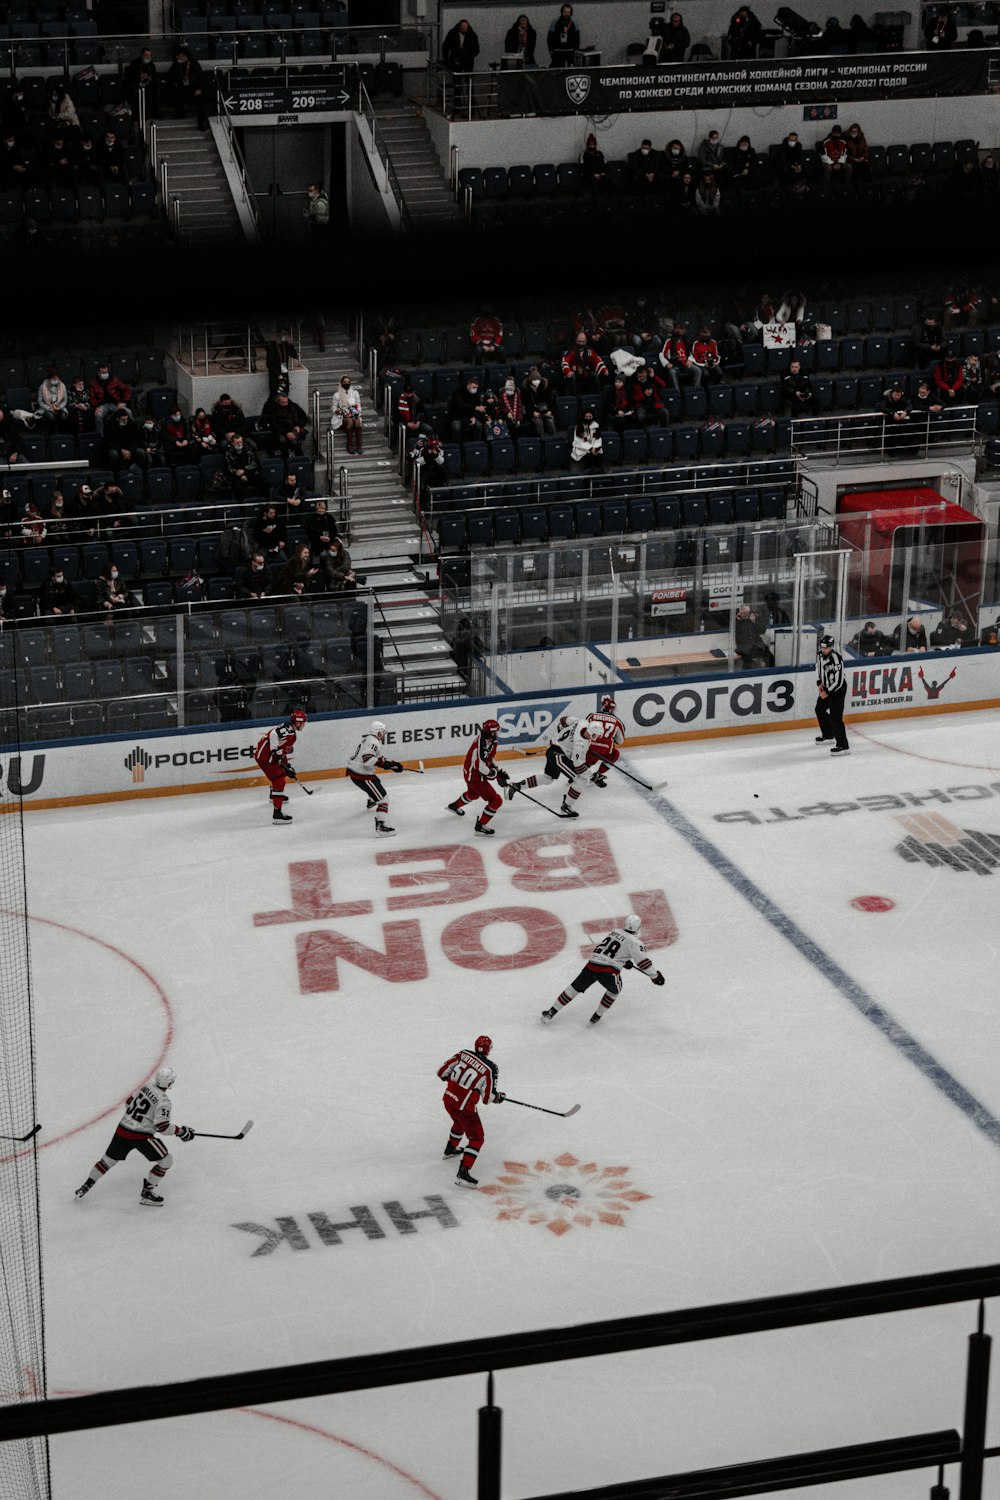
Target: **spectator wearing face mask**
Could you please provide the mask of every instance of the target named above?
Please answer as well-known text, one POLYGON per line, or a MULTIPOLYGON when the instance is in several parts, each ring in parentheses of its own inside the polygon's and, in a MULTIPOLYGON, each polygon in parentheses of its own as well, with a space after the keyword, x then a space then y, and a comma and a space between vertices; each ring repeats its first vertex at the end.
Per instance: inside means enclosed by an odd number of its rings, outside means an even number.
POLYGON ((480 395, 478 378, 470 378, 455 389, 450 397, 447 416, 451 432, 455 442, 483 441, 487 407, 480 395))
POLYGON ((538 365, 532 365, 521 387, 525 425, 533 427, 538 437, 554 436, 556 431, 552 401, 553 397, 550 382, 542 374, 538 365))
POLYGON ((506 423, 510 435, 513 439, 522 434, 526 427, 526 422, 523 398, 512 376, 508 376, 500 393, 498 406, 500 419, 506 423))
POLYGON ((103 432, 105 420, 109 414, 118 409, 125 408, 127 415, 131 416, 130 404, 132 400, 132 392, 130 387, 111 372, 109 363, 105 360, 101 362, 96 373, 91 380, 88 391, 89 400, 97 431, 103 432))
POLYGON ((347 453, 362 453, 362 432, 363 428, 360 392, 353 384, 350 375, 343 375, 332 400, 331 417, 331 428, 343 427, 345 433, 347 453))
POLYGON ((75 614, 78 601, 76 592, 66 576, 63 567, 57 567, 43 586, 41 596, 41 615, 65 616, 75 614))
POLYGON ((120 580, 118 567, 109 562, 102 570, 97 580, 97 595, 99 607, 111 614, 135 605, 135 597, 120 580))
POLYGON ((650 138, 644 138, 638 149, 629 153, 627 160, 631 190, 640 193, 652 193, 656 188, 658 175, 660 168, 660 153, 653 150, 650 138))
POLYGON ((599 392, 609 375, 608 368, 598 353, 589 344, 586 332, 582 330, 576 334, 574 342, 562 357, 561 365, 564 393, 579 395, 590 392, 599 392))

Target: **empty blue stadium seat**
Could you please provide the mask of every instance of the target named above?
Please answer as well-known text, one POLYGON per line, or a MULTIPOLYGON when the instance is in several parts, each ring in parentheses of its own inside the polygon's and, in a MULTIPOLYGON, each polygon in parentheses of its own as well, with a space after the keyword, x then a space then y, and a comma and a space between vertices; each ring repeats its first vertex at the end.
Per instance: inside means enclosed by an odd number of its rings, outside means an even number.
POLYGON ((654 529, 656 525, 655 505, 652 498, 636 496, 630 499, 628 503, 628 528, 632 531, 649 531, 654 529))
POLYGON ((442 552, 464 551, 467 543, 466 515, 445 513, 438 518, 438 535, 439 547, 442 552))
POLYGON ((519 510, 514 508, 500 510, 494 513, 494 531, 496 544, 500 546, 507 545, 515 545, 520 541, 521 531, 519 510))
POLYGON ((859 337, 848 336, 840 340, 841 368, 845 370, 862 368, 865 361, 865 340, 859 337))
POLYGON ((539 507, 524 507, 520 513, 521 517, 522 537, 523 542, 543 542, 547 540, 548 513, 547 509, 539 507))
POLYGON ((595 503, 585 503, 575 506, 575 518, 576 534, 577 538, 595 537, 601 534, 601 507, 595 503))
POLYGON ((827 340, 817 340, 815 347, 815 366, 818 371, 838 371, 840 364, 839 343, 833 339, 827 340))
POLYGON ((620 500, 608 500, 601 503, 602 527, 605 535, 623 534, 628 528, 628 515, 625 503, 620 500))
POLYGON ((492 546, 494 541, 493 517, 494 513, 490 511, 469 511, 466 516, 466 531, 469 547, 483 547, 492 546))
POLYGON ((537 438, 520 437, 516 440, 517 458, 517 467, 520 472, 536 472, 541 468, 542 456, 541 441, 537 438))
POLYGON ((758 376, 765 374, 765 352, 761 344, 753 343, 743 345, 744 372, 746 376, 758 376))
POLYGON ((732 421, 725 424, 725 450, 728 455, 744 455, 750 451, 751 428, 749 423, 741 421, 732 421))
POLYGON ((509 439, 495 439, 488 444, 490 472, 494 474, 513 473, 515 466, 515 446, 513 440, 509 439))
POLYGON ((701 421, 708 415, 708 400, 707 393, 702 386, 696 387, 687 387, 682 391, 683 405, 683 416, 686 421, 701 421))
POLYGON ((489 457, 489 451, 485 442, 471 442, 463 445, 462 449, 463 471, 466 476, 485 475, 488 469, 489 457))
POLYGON ((755 522, 759 516, 759 493, 756 489, 736 491, 733 497, 733 518, 736 523, 747 524, 755 522))
POLYGON ((727 383, 718 383, 708 388, 708 401, 709 411, 712 415, 724 420, 733 415, 734 387, 727 383))
POLYGON ((574 524, 575 508, 570 505, 555 505, 548 508, 548 527, 550 540, 567 540, 573 537, 575 528, 574 524))
POLYGON ((705 497, 694 495, 684 495, 682 499, 683 518, 685 526, 704 526, 707 522, 707 501, 705 497))

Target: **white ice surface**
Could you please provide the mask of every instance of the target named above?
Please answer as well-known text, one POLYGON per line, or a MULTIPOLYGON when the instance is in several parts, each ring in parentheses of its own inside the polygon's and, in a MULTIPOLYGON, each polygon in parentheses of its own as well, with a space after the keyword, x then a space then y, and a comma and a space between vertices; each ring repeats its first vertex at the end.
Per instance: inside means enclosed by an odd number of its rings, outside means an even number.
MULTIPOLYGON (((664 788, 668 816, 612 771, 606 792, 588 787, 579 823, 559 823, 520 799, 502 809, 491 841, 443 810, 459 785, 455 769, 389 778, 396 839, 376 841, 359 795, 342 782, 320 782, 311 801, 292 789, 293 826, 273 829, 261 790, 31 814, 25 823, 38 1033, 49 1388, 52 1394, 119 1387, 997 1262, 1000 1143, 973 1120, 963 1089, 995 1120, 1000 1114, 997 897, 1000 879, 902 860, 900 810, 801 813, 801 808, 881 794, 950 797, 910 809, 1000 837, 1000 715, 982 713, 869 726, 842 759, 789 733, 633 754, 629 767, 664 788), (210 1131, 256 1125, 244 1142, 175 1141, 163 1210, 139 1208, 139 1158, 121 1164, 80 1204, 72 1193, 109 1140, 121 1101, 166 1054, 176 1070, 174 1120, 210 1131), (511 1105, 486 1110, 481 1185, 515 1178, 522 1216, 502 1218, 496 1197, 455 1187, 436 1068, 484 1030, 492 1034, 502 1087, 520 1099, 581 1111, 568 1121, 511 1105), (537 1017, 578 970, 587 933, 625 914, 635 893, 658 891, 670 905, 678 941, 652 952, 668 978, 662 990, 632 972, 611 1015, 592 1028, 593 989, 544 1029, 537 1017), (295 939, 330 930, 384 949, 383 922, 418 924, 427 977, 392 983, 341 961, 338 990, 301 992, 295 939), (591 834, 591 858, 570 888, 540 891, 502 855, 514 839, 591 834), (253 915, 290 906, 289 864, 325 863, 334 901, 372 901, 372 913, 256 926, 253 915), (389 911, 390 877, 442 868, 441 852, 422 863, 376 864, 377 857, 445 847, 458 901, 389 911), (781 930, 787 920, 956 1081, 930 1077, 781 930), (482 970, 464 918, 486 907, 531 909, 550 937, 518 967, 523 929, 498 921, 482 932, 486 950, 513 962, 482 970), (294 1218, 310 1248, 253 1255, 261 1237, 233 1226, 294 1218), (367 1204, 385 1237, 343 1231, 341 1245, 323 1245, 309 1214, 341 1223, 367 1204), (458 1223, 424 1219, 400 1235, 382 1205, 424 1209, 427 1195, 443 1198, 458 1223), (563 1182, 578 1190, 579 1223, 556 1235, 548 1221, 570 1213, 545 1190, 563 1182), (673 808, 719 852, 711 860, 669 821, 673 808), (869 894, 895 903, 884 913, 851 907, 869 894), (716 814, 744 810, 763 821, 718 822, 716 814), (773 904, 768 922, 747 880, 773 904)), ((519 1497, 962 1424, 965 1342, 975 1309, 962 1306, 499 1374, 496 1396, 505 1413, 505 1496, 519 1497)), ((478 1377, 64 1437, 52 1441, 55 1500, 117 1500, 136 1493, 181 1500, 319 1493, 355 1500, 474 1494, 476 1413, 486 1385, 478 1377)), ((929 1474, 842 1487, 853 1500, 926 1494, 929 1474)))

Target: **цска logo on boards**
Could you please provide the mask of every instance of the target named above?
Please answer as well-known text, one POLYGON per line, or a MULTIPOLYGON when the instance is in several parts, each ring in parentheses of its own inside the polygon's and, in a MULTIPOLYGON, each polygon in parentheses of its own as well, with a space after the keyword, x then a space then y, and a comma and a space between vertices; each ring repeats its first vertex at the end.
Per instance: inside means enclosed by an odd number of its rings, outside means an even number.
POLYGON ((567 94, 571 102, 576 106, 582 105, 588 96, 590 89, 590 79, 587 74, 581 75, 570 75, 566 77, 565 84, 567 94))

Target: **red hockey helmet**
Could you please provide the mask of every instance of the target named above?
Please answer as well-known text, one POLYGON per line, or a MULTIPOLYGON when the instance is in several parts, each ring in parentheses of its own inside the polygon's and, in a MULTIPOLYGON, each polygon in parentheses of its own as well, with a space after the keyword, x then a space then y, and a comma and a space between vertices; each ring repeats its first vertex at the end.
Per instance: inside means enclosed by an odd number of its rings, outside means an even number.
POLYGON ((601 702, 601 710, 613 712, 616 711, 616 703, 614 699, 611 695, 603 695, 601 702))
POLYGON ((294 709, 290 715, 290 722, 295 728, 300 728, 307 723, 307 714, 301 709, 294 709))
POLYGON ((492 1048, 492 1039, 486 1035, 480 1035, 476 1040, 474 1046, 474 1051, 485 1056, 489 1054, 492 1048))
POLYGON ((500 729, 499 722, 493 718, 484 720, 482 728, 485 733, 495 738, 499 735, 500 729))

